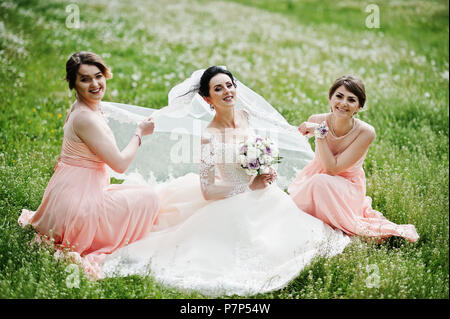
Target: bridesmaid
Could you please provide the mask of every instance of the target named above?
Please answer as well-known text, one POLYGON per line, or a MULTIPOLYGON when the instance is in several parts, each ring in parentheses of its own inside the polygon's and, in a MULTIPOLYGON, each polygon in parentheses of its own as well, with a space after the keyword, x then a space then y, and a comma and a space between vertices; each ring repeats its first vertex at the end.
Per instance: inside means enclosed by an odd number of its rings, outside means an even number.
POLYGON ((315 159, 302 170, 288 188, 290 195, 300 209, 322 220, 333 227, 343 230, 346 234, 370 237, 385 238, 391 236, 401 236, 412 242, 418 241, 419 236, 413 225, 397 225, 387 220, 382 214, 371 207, 371 198, 366 196, 366 185, 365 174, 362 166, 369 147, 375 137, 375 131, 372 126, 354 117, 364 106, 366 98, 364 85, 360 80, 352 76, 344 76, 337 79, 329 90, 330 113, 311 115, 308 120, 299 126, 300 133, 307 136, 315 136, 315 159))
POLYGON ((30 225, 41 235, 51 239, 59 247, 69 248, 71 255, 81 262, 88 272, 95 277, 100 277, 98 265, 104 257, 121 247, 144 237, 151 231, 159 209, 159 200, 154 190, 146 186, 110 184, 110 178, 106 169, 106 165, 118 172, 124 172, 134 158, 144 136, 153 133, 154 123, 150 118, 139 124, 128 145, 121 152, 117 146, 114 136, 103 117, 100 104, 106 89, 106 79, 111 78, 110 70, 99 56, 90 52, 77 52, 70 57, 66 64, 66 78, 70 89, 76 90, 76 99, 69 112, 63 127, 64 133, 62 148, 54 173, 47 186, 41 203, 36 212, 24 209, 18 221, 22 227, 30 225))

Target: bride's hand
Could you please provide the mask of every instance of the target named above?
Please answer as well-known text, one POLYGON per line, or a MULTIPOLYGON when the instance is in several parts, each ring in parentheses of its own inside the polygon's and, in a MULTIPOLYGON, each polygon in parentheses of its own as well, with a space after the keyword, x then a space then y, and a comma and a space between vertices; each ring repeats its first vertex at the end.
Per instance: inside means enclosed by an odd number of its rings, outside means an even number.
POLYGON ((271 167, 270 170, 269 175, 268 173, 269 177, 269 184, 272 184, 277 178, 277 173, 275 169, 271 167))
POLYGON ((154 130, 155 126, 155 125, 151 117, 149 117, 149 118, 143 121, 138 125, 138 129, 137 129, 141 134, 141 136, 144 136, 152 134, 154 130))
POLYGON ((263 174, 255 177, 252 183, 249 187, 252 191, 253 190, 263 189, 267 187, 271 178, 271 175, 269 174, 263 174))

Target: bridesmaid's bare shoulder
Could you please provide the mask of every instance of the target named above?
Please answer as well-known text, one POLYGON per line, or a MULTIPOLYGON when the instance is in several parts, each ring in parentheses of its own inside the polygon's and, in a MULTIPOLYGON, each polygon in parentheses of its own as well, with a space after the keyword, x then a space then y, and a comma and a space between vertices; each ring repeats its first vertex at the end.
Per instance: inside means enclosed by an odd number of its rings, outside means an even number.
POLYGON ((81 132, 97 132, 101 126, 98 115, 91 111, 85 109, 81 109, 73 115, 72 113, 73 119, 73 128, 77 135, 81 132))
POLYGON ((375 128, 371 125, 361 120, 357 119, 357 121, 359 121, 361 129, 360 132, 360 134, 364 136, 368 139, 372 141, 375 139, 376 135, 375 128))
POLYGON ((77 112, 73 112, 72 111, 73 121, 74 126, 79 127, 84 127, 89 126, 95 124, 95 118, 94 113, 83 109, 81 109, 77 112))
POLYGON ((316 123, 320 124, 321 123, 324 121, 329 113, 323 113, 319 114, 314 114, 309 117, 307 121, 309 122, 316 123))

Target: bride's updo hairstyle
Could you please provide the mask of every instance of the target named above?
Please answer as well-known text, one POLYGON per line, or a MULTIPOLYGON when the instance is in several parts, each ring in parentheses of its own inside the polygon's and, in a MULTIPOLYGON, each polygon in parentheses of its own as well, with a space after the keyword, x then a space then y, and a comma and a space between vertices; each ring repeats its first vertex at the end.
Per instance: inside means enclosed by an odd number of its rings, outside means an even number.
POLYGON ((98 67, 101 72, 106 79, 111 79, 112 75, 109 68, 100 56, 94 53, 85 51, 80 51, 72 54, 66 63, 66 80, 69 84, 69 88, 72 90, 75 86, 76 76, 79 69, 82 64, 94 65, 98 67))
POLYGON ((208 97, 210 96, 209 91, 210 87, 209 86, 210 80, 216 75, 220 73, 221 73, 225 74, 229 76, 235 88, 236 86, 235 80, 234 78, 230 71, 227 70, 218 66, 212 66, 207 69, 204 72, 200 80, 199 94, 204 97, 208 97))
POLYGON ((330 86, 329 93, 329 98, 330 100, 336 89, 343 85, 346 89, 357 96, 359 103, 360 108, 363 108, 366 100, 365 86, 360 79, 350 75, 347 75, 337 78, 331 87, 330 86))

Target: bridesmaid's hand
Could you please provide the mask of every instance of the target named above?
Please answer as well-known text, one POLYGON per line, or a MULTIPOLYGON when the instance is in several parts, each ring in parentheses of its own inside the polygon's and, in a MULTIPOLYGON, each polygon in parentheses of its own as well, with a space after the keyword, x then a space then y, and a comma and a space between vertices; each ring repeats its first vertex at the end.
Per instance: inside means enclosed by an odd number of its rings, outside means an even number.
POLYGON ((144 136, 152 134, 154 130, 155 126, 155 125, 152 118, 150 116, 149 118, 141 122, 138 126, 138 130, 140 131, 142 137, 143 136, 144 136))
POLYGON ((309 133, 314 133, 314 129, 308 128, 306 123, 308 122, 303 122, 298 128, 298 130, 301 134, 305 136, 306 135, 311 134, 309 133))
POLYGON ((298 127, 298 131, 303 135, 309 138, 310 137, 314 136, 314 132, 315 128, 319 125, 317 123, 309 122, 304 122, 298 127))

